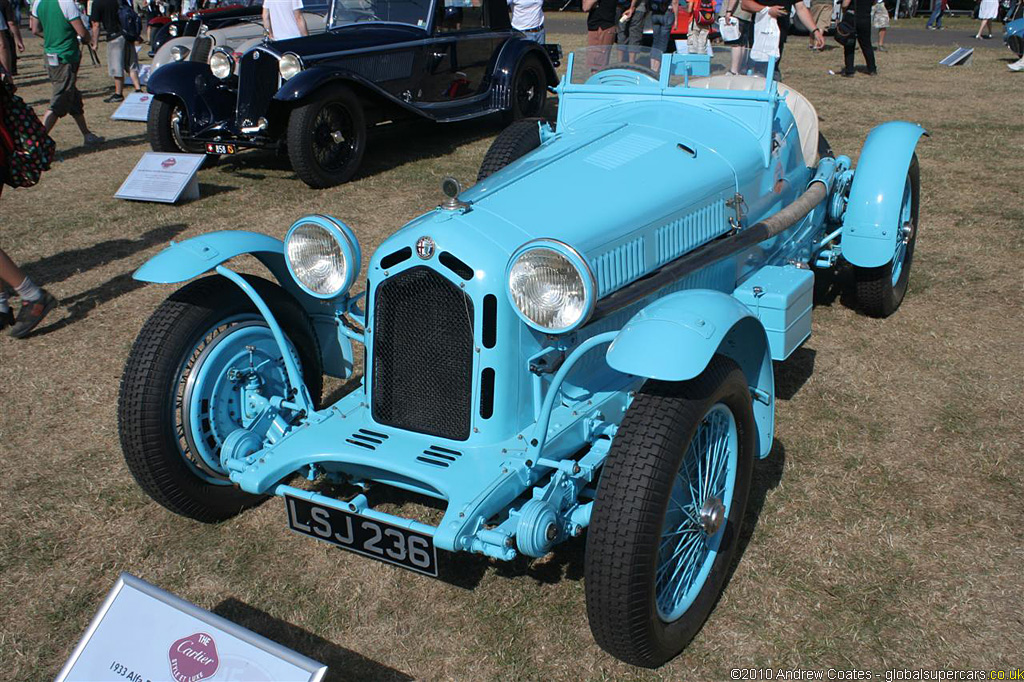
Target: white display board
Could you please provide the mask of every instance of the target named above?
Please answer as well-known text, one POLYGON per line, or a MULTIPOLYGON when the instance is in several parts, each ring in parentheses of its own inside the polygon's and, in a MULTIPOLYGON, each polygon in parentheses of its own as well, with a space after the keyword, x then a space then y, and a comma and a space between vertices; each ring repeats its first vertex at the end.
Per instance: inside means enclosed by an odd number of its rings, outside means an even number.
POLYGON ((134 92, 127 96, 111 116, 111 120, 136 121, 146 122, 148 119, 148 113, 154 97, 148 93, 134 92))
POLYGON ((953 66, 968 66, 972 65, 974 48, 966 48, 960 47, 939 62, 940 65, 953 66))
POLYGON ((131 200, 167 203, 175 203, 180 199, 199 199, 199 189, 196 174, 205 158, 205 154, 172 154, 153 152, 146 152, 115 194, 115 198, 131 200))
POLYGON ((122 573, 57 678, 55 682, 101 682, 112 681, 154 682, 167 680, 175 682, 319 682, 327 672, 326 666, 194 605, 127 573, 122 573))

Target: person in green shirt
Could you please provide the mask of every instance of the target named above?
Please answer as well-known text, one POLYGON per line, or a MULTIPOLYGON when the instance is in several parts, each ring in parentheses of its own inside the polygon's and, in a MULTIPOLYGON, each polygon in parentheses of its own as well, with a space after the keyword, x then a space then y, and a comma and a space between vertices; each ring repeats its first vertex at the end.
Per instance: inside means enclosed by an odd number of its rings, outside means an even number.
POLYGON ((43 125, 48 133, 60 117, 70 114, 80 129, 86 146, 94 146, 103 142, 103 138, 93 134, 89 129, 85 117, 81 92, 77 88, 77 76, 81 55, 78 38, 88 43, 91 38, 82 21, 79 8, 74 0, 34 0, 31 7, 30 28, 33 34, 43 38, 45 59, 48 75, 52 84, 52 95, 50 105, 43 118, 43 125))

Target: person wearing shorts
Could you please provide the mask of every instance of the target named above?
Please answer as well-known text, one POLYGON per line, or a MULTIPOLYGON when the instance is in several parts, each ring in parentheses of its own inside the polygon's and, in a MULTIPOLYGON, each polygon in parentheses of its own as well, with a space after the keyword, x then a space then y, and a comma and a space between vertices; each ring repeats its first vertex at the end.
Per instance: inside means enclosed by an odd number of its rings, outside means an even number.
POLYGON ((735 41, 725 43, 731 47, 732 57, 729 75, 738 74, 743 72, 749 50, 753 45, 754 34, 753 29, 753 15, 742 8, 740 0, 725 0, 725 10, 724 15, 726 22, 730 22, 734 19, 738 22, 739 38, 735 41))
POLYGON ((78 40, 89 41, 91 37, 84 27, 78 6, 74 0, 34 0, 31 8, 30 29, 34 35, 43 38, 44 59, 52 86, 52 95, 50 105, 43 118, 44 129, 49 133, 59 118, 70 114, 81 132, 86 146, 94 146, 103 142, 103 138, 93 134, 89 129, 85 118, 82 96, 77 87, 77 77, 81 56, 78 40))
POLYGON ((133 85, 136 91, 141 91, 138 73, 139 69, 138 57, 134 44, 128 42, 123 33, 118 14, 119 4, 123 0, 93 0, 90 15, 93 50, 97 47, 101 28, 106 33, 108 74, 114 79, 114 93, 103 100, 108 103, 124 101, 123 91, 125 72, 129 73, 133 85))
POLYGON ((889 14, 883 0, 877 0, 877 2, 872 6, 871 17, 872 28, 878 30, 878 40, 876 50, 884 52, 887 50, 884 45, 886 32, 890 24, 889 14))

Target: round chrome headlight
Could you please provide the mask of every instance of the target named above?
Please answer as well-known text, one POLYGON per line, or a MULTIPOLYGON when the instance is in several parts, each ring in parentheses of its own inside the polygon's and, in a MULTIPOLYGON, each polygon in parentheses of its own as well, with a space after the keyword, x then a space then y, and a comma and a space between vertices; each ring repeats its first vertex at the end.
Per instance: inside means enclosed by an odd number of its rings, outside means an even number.
POLYGON ((234 60, 227 52, 222 49, 217 49, 212 53, 209 63, 212 74, 217 78, 222 80, 231 76, 234 69, 234 60))
POLYGON ((280 74, 282 79, 287 80, 299 73, 303 68, 301 58, 292 53, 285 53, 280 59, 279 66, 280 74))
POLYGON ((572 248, 560 242, 544 239, 530 242, 519 249, 512 257, 507 272, 508 291, 512 305, 527 324, 545 333, 563 333, 579 327, 589 318, 594 306, 596 287, 593 275, 584 259, 572 248))
POLYGON ((190 50, 186 47, 178 45, 171 48, 171 55, 174 61, 183 61, 188 57, 190 50))
POLYGON ((350 288, 358 274, 361 258, 358 243, 352 230, 342 222, 326 216, 314 215, 305 217, 293 224, 286 237, 284 245, 287 266, 293 277, 303 290, 316 298, 329 299, 342 295, 350 288))
POLYGON ((172 37, 177 37, 179 33, 179 29, 176 24, 172 23, 168 28, 168 34, 172 37))

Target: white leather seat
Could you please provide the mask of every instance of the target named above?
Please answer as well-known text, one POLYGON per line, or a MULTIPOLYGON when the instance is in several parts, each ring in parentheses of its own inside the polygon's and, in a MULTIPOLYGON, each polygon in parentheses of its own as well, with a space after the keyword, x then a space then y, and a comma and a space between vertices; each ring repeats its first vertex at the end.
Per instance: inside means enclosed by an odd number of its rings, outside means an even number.
MULTIPOLYGON (((798 132, 803 156, 808 167, 815 167, 818 161, 818 140, 819 136, 818 117, 816 110, 806 97, 791 87, 780 82, 777 86, 780 93, 785 95, 785 101, 794 118, 798 132)), ((696 88, 734 90, 763 90, 766 82, 761 77, 745 75, 715 75, 713 76, 696 78, 689 80, 689 86, 696 88)))

